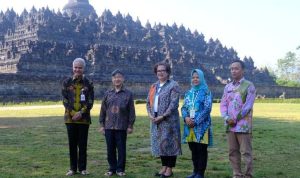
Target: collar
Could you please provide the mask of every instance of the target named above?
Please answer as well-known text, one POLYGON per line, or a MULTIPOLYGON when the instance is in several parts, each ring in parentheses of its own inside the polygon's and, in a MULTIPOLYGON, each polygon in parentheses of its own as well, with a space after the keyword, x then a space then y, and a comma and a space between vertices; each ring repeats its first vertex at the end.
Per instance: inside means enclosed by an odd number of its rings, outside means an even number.
POLYGON ((233 81, 232 84, 234 85, 238 85, 244 80, 246 79, 243 77, 238 81, 233 81))
MULTIPOLYGON (((160 84, 160 81, 159 80, 154 84, 157 86, 161 85, 160 84)), ((164 84, 163 86, 170 82, 170 79, 167 79, 164 84)))
POLYGON ((157 88, 162 88, 167 82, 167 81, 164 83, 159 83, 157 84, 157 88))
MULTIPOLYGON (((125 88, 123 84, 121 88, 118 92, 125 91, 125 88)), ((114 87, 110 89, 110 92, 116 92, 115 88, 114 87)))
POLYGON ((84 75, 77 77, 76 78, 73 74, 72 79, 73 81, 77 80, 81 81, 79 80, 83 80, 84 76, 84 75))

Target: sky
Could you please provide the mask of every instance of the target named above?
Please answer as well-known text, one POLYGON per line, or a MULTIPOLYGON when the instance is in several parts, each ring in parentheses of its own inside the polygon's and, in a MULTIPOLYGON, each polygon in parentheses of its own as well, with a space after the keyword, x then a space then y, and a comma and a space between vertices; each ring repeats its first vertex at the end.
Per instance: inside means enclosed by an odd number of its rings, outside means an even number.
MULTIPOLYGON (((183 25, 191 30, 192 32, 196 30, 204 35, 207 42, 211 37, 213 40, 219 39, 223 46, 228 48, 233 47, 236 51, 241 59, 251 56, 257 67, 275 67, 278 59, 283 58, 288 51, 296 52, 296 48, 300 45, 300 1, 298 0, 89 0, 90 4, 94 7, 99 17, 105 9, 109 9, 114 15, 119 11, 125 15, 130 14, 135 21, 138 18, 144 26, 148 20, 152 25, 159 22, 163 25, 176 23, 178 26, 183 25)), ((33 6, 37 8, 48 7, 57 11, 58 9, 62 10, 65 4, 67 4, 68 0, 0 0, 0 11, 5 11, 12 8, 19 14, 25 9, 30 10, 33 6)))

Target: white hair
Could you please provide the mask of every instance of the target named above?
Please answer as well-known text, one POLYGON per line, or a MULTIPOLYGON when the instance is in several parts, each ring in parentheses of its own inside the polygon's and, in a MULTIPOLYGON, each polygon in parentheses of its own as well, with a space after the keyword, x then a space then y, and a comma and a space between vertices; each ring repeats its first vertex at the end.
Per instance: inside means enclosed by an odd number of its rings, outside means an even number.
POLYGON ((86 64, 84 59, 80 58, 76 58, 73 62, 73 66, 75 63, 79 63, 82 64, 83 68, 85 68, 86 64))

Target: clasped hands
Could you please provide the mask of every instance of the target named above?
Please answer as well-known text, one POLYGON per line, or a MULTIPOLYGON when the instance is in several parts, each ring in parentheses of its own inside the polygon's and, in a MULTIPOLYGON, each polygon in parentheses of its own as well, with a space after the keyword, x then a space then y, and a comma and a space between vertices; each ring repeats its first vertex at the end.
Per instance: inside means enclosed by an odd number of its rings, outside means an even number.
POLYGON ((165 119, 164 118, 163 116, 159 116, 157 117, 150 117, 150 119, 153 123, 158 124, 165 119))
POLYGON ((227 121, 226 122, 229 126, 234 127, 236 125, 236 121, 234 119, 230 118, 229 118, 225 120, 227 121))
POLYGON ((76 121, 81 119, 82 115, 83 114, 79 111, 80 112, 76 112, 76 113, 72 118, 72 120, 76 121))
POLYGON ((185 119, 185 123, 191 128, 193 128, 195 126, 195 122, 194 119, 190 118, 191 117, 186 117, 185 119))

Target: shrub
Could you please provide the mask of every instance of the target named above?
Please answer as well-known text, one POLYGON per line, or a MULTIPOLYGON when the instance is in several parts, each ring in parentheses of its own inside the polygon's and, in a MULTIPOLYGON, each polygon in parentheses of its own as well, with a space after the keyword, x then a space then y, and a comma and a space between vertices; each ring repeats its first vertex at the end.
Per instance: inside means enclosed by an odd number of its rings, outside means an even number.
POLYGON ((136 101, 135 99, 135 104, 145 104, 147 101, 143 99, 137 99, 136 101))
POLYGON ((264 99, 256 99, 255 102, 258 103, 300 103, 300 98, 292 98, 288 99, 272 98, 266 98, 264 99))
POLYGON ((221 99, 213 99, 213 103, 220 103, 221 101, 221 99))

